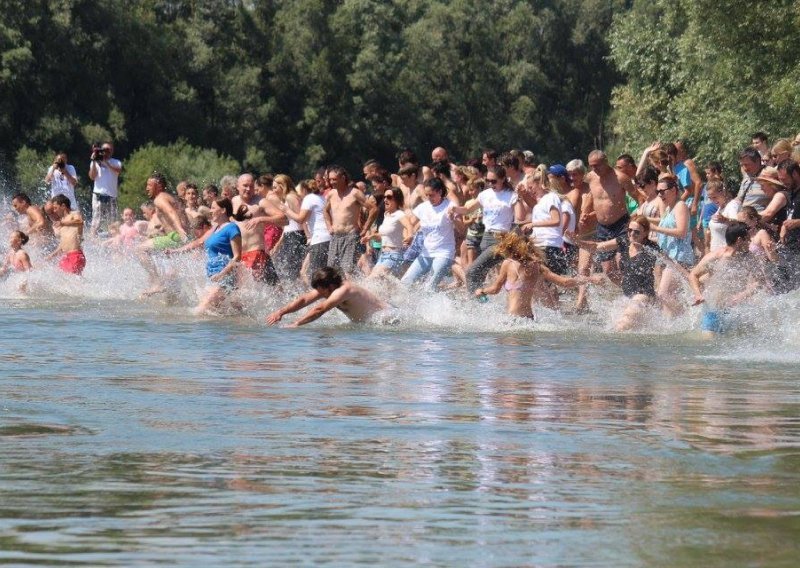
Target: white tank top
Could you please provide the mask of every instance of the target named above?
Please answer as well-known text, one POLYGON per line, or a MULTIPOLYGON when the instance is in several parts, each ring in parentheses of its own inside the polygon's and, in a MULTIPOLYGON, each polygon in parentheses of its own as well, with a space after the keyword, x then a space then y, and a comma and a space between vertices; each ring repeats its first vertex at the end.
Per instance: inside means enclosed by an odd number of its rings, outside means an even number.
POLYGON ((383 222, 379 227, 378 231, 382 238, 381 239, 382 248, 390 248, 400 250, 403 245, 403 226, 401 219, 405 217, 405 211, 399 210, 392 213, 386 213, 383 222))

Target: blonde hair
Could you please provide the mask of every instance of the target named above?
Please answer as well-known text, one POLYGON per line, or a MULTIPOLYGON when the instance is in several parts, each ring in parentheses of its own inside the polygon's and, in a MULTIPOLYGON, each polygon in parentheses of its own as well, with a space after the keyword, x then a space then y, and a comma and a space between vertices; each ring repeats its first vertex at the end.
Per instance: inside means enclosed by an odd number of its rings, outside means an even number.
POLYGON ((524 265, 532 263, 544 263, 545 259, 544 253, 534 245, 532 241, 513 232, 510 232, 505 234, 495 247, 495 253, 503 257, 514 260, 524 265))
POLYGON ((282 185, 283 189, 281 190, 275 190, 273 186, 273 190, 277 193, 281 200, 285 199, 287 193, 294 190, 294 184, 290 176, 283 174, 276 174, 273 179, 273 184, 276 182, 282 185))

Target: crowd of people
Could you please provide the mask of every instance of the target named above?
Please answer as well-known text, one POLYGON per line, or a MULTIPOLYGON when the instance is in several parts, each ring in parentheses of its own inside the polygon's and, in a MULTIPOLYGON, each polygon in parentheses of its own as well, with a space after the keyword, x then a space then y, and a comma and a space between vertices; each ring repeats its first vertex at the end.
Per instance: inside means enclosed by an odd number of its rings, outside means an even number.
POLYGON ((154 172, 147 181, 140 219, 132 208, 117 212, 118 178, 123 168, 110 142, 92 148, 88 177, 93 181, 91 222, 87 226, 76 201, 77 171, 60 152, 45 176, 52 197, 40 207, 22 192, 13 196, 10 241, 0 275, 34 270, 38 263, 57 259, 60 270, 80 276, 86 265, 83 234, 141 264, 150 279, 143 297, 167 293, 170 282, 182 276, 169 268, 169 257, 205 250, 207 285, 196 309, 199 313, 242 306, 236 292, 243 286, 306 287, 310 289, 266 317, 269 325, 312 305, 293 325, 303 325, 336 307, 354 321, 393 321, 397 310, 368 284, 378 280, 389 286, 420 287, 487 301, 487 295, 505 293, 508 315, 534 319, 535 305, 581 312, 589 310, 591 291, 596 285, 618 290, 628 300, 614 327, 625 331, 643 326, 648 313, 674 318, 693 304, 704 304, 701 329, 712 336, 727 329, 729 310, 756 294, 786 294, 800 285, 800 135, 768 145, 767 136, 759 131, 739 154, 740 172, 724 172, 719 162, 696 165, 684 141, 656 142, 644 149, 639 160, 625 153, 612 162, 600 149, 562 164, 541 164, 531 151, 484 151, 481 156, 457 164, 443 147, 433 149, 429 165, 422 165, 412 150, 402 151, 393 170, 374 160, 367 161, 358 181, 342 166, 329 165, 297 184, 286 174, 225 176, 219 184, 202 187, 182 180, 172 194, 163 175, 154 172), (559 288, 575 288, 574 305, 568 306, 559 288), (725 176, 742 178, 738 186, 725 181, 725 176))

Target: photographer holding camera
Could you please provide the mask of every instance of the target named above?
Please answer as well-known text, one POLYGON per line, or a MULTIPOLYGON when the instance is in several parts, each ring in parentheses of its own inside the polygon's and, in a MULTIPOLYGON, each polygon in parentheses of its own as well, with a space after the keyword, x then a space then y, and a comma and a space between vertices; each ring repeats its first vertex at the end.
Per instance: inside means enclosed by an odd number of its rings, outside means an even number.
POLYGON ((94 182, 92 202, 91 234, 96 236, 101 224, 105 230, 108 224, 117 220, 118 214, 117 210, 118 178, 122 168, 122 163, 113 156, 113 146, 110 142, 106 142, 101 145, 93 144, 92 149, 89 176, 94 182))
POLYGON ((57 195, 64 195, 70 200, 71 206, 71 210, 75 211, 79 209, 75 193, 75 188, 77 184, 77 174, 75 168, 68 163, 67 153, 60 153, 55 156, 54 163, 50 166, 44 179, 45 183, 50 184, 50 198, 55 197, 57 195))

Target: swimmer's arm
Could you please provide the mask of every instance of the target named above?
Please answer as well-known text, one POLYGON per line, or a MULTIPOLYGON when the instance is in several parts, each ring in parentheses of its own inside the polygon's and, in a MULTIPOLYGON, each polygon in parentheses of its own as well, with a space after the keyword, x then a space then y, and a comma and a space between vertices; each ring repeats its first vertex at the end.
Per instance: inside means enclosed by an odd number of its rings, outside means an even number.
POLYGON ((778 262, 778 257, 776 251, 776 246, 774 241, 766 231, 763 231, 761 239, 757 239, 761 245, 765 252, 767 259, 771 262, 778 262))
POLYGON ((17 251, 17 260, 21 263, 22 267, 22 271, 31 271, 32 267, 28 253, 24 251, 17 251))
POLYGON ((639 176, 643 174, 647 166, 649 161, 649 157, 651 153, 659 149, 661 145, 659 141, 656 141, 648 147, 644 149, 637 167, 636 175, 639 176))
POLYGON ((582 203, 581 214, 579 221, 579 223, 581 226, 586 224, 591 217, 596 217, 596 213, 594 209, 593 197, 591 192, 587 192, 583 197, 582 203))
POLYGON ((310 210, 304 209, 300 209, 300 211, 296 212, 287 207, 284 212, 288 218, 293 220, 301 224, 306 222, 310 216, 310 210))
POLYGON ((266 321, 269 325, 273 325, 281 320, 284 315, 295 312, 305 307, 318 300, 321 296, 316 290, 312 290, 298 297, 267 316, 266 321))
POLYGON ((558 227, 561 223, 561 215, 560 210, 555 207, 552 207, 549 212, 550 216, 550 220, 534 221, 530 221, 524 224, 531 227, 558 227))
POLYGON ((697 214, 700 195, 702 187, 702 180, 695 163, 693 159, 686 159, 684 162, 689 172, 693 187, 693 200, 690 212, 693 215, 697 214))
POLYGON ((180 247, 173 249, 167 249, 163 251, 165 255, 171 256, 171 255, 184 253, 201 247, 205 242, 209 236, 213 233, 213 227, 205 232, 201 237, 190 242, 180 247))
POLYGON ((582 286, 589 283, 598 284, 602 282, 605 277, 602 275, 590 276, 566 277, 554 273, 544 266, 540 266, 542 277, 547 281, 562 287, 571 288, 582 286))
POLYGON ((712 258, 716 258, 716 255, 706 255, 701 260, 691 271, 688 277, 689 283, 695 296, 695 299, 693 305, 697 305, 704 302, 704 299, 700 282, 700 278, 709 271, 709 265, 712 258))
POLYGON ((400 221, 403 227, 403 244, 407 246, 410 245, 415 231, 414 226, 408 214, 407 214, 400 218, 400 221))
MULTIPOLYGON (((28 233, 34 233, 44 229, 45 225, 45 218, 43 214, 33 207, 28 207, 28 214, 30 221, 30 225, 28 229, 28 233)), ((62 224, 69 224, 62 221, 62 224)), ((64 218, 65 220, 68 216, 64 218)))
POLYGON ((502 264, 498 275, 494 282, 488 286, 483 288, 478 288, 475 292, 475 296, 479 297, 485 294, 489 294, 493 295, 498 294, 507 279, 509 262, 505 260, 502 264))
POLYGON ((325 200, 325 205, 323 209, 323 217, 328 230, 332 235, 333 231, 333 221, 331 208, 332 208, 331 200, 330 196, 325 200))
POLYGON ((781 193, 776 193, 766 208, 761 214, 761 221, 768 224, 772 221, 776 214, 787 205, 787 200, 785 195, 781 193))
POLYGON ((370 198, 365 201, 365 206, 367 209, 367 218, 363 226, 364 228, 361 234, 362 238, 367 238, 371 232, 371 228, 377 218, 378 214, 378 210, 377 203, 374 198, 370 198))
POLYGON ((684 238, 687 236, 689 227, 689 210, 685 203, 678 201, 674 207, 676 228, 668 228, 657 226, 651 226, 651 231, 678 238, 684 238))
POLYGON ((592 251, 609 252, 618 249, 619 242, 615 239, 600 242, 584 240, 577 240, 576 242, 580 248, 592 251))
POLYGON ((300 318, 288 327, 298 327, 311 322, 319 318, 327 312, 336 307, 345 300, 345 287, 343 286, 334 291, 329 297, 310 309, 300 318))
MULTIPOLYGON (((166 199, 159 200, 158 207, 160 213, 164 213, 170 220, 174 228, 184 240, 188 238, 188 236, 178 213, 169 201, 166 199)), ((159 194, 160 198, 163 194, 159 194)))
POLYGON ((83 226, 84 221, 81 215, 77 213, 71 213, 63 217, 60 221, 60 226, 83 226))
POLYGON ((455 215, 467 215, 473 212, 478 208, 480 204, 477 198, 469 201, 463 206, 455 206, 451 207, 450 211, 455 215))

